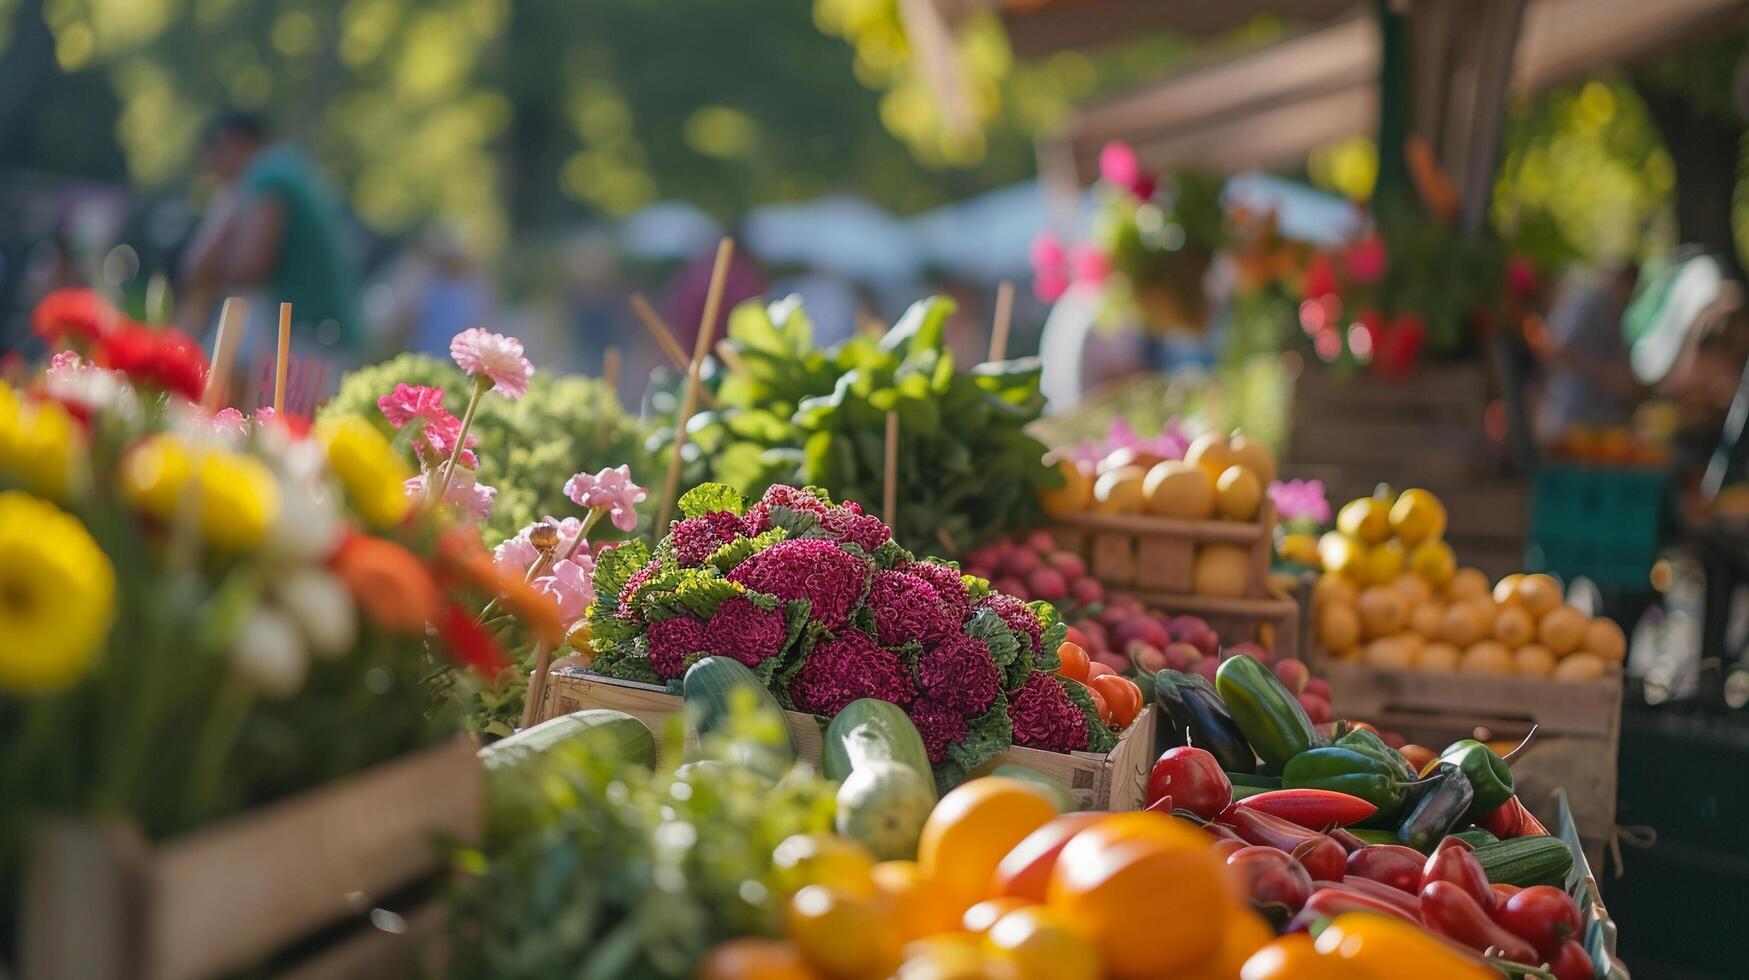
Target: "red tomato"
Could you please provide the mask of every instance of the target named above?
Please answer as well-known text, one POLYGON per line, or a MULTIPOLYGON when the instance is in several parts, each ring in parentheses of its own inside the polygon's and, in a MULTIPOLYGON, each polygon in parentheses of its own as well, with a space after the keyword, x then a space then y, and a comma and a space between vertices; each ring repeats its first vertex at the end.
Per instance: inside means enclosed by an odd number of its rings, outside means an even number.
POLYGON ((1562 948, 1563 944, 1581 935, 1582 919, 1575 903, 1563 890, 1549 886, 1531 886, 1507 898, 1494 909, 1492 915, 1496 922, 1514 934, 1530 942, 1541 954, 1550 955, 1562 948))
POLYGON ((1063 642, 1057 651, 1060 662, 1057 674, 1084 683, 1089 680, 1090 659, 1085 649, 1076 642, 1063 642))
POLYGON ((1562 944, 1551 961, 1549 969, 1557 980, 1592 980, 1595 976, 1595 968, 1592 960, 1582 946, 1576 941, 1568 940, 1562 944))
POLYGON ((1142 710, 1142 695, 1139 687, 1127 678, 1114 674, 1107 674, 1091 678, 1090 686, 1099 693, 1111 710, 1113 720, 1120 730, 1127 727, 1142 710))
POLYGON ((1089 665, 1088 674, 1089 681, 1103 675, 1112 675, 1116 673, 1110 666, 1097 660, 1092 660, 1089 665))
POLYGON ((1165 797, 1171 797, 1173 807, 1187 810, 1206 820, 1214 820, 1230 805, 1232 789, 1229 778, 1211 753, 1197 747, 1180 746, 1167 749, 1152 766, 1148 783, 1146 800, 1149 805, 1165 797))

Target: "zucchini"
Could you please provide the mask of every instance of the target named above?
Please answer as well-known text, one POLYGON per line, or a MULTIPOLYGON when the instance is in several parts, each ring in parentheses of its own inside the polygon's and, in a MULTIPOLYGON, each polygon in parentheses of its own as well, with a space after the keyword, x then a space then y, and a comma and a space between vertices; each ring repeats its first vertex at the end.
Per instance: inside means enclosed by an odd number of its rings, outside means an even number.
POLYGON ((1273 791, 1270 787, 1255 785, 1251 785, 1234 782, 1231 786, 1231 800, 1235 802, 1253 796, 1273 791))
POLYGON ((1487 830, 1477 827, 1472 828, 1457 832, 1451 835, 1461 838, 1471 845, 1472 849, 1478 849, 1485 845, 1499 842, 1499 838, 1487 830))
POLYGON ((1565 843, 1554 837, 1539 835, 1498 841, 1475 848, 1474 853, 1487 875, 1490 883, 1528 887, 1536 885, 1563 886, 1573 865, 1572 853, 1565 843))
POLYGON ((555 718, 521 731, 481 749, 479 755, 486 772, 494 778, 513 776, 535 765, 550 749, 577 739, 612 739, 626 763, 648 769, 654 767, 656 756, 654 736, 642 721, 626 713, 609 709, 586 709, 555 718))
POLYGON ((1060 812, 1070 812, 1079 809, 1067 787, 1060 781, 1034 769, 1014 763, 1003 763, 992 768, 984 775, 1012 778, 1031 783, 1040 787, 1050 796, 1060 812))
POLYGON ((934 775, 919 733, 902 708, 888 701, 867 698, 854 701, 839 712, 829 725, 822 743, 821 772, 827 779, 845 781, 855 768, 872 761, 881 760, 899 763, 914 769, 931 787, 931 802, 934 798, 933 786, 934 775))
POLYGON ((724 656, 711 656, 700 659, 688 669, 682 680, 682 694, 696 737, 702 737, 722 730, 732 713, 737 697, 748 698, 761 710, 771 712, 780 723, 783 734, 780 742, 760 747, 776 757, 771 761, 780 773, 794 766, 798 756, 793 733, 779 704, 758 676, 740 662, 724 656), (736 695, 740 691, 747 691, 746 695, 736 695))

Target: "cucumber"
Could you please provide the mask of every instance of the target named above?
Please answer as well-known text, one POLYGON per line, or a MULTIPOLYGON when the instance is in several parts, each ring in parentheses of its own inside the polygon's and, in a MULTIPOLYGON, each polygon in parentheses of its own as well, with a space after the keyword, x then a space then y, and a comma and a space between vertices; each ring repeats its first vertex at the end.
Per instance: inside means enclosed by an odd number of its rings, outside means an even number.
POLYGON ((904 765, 916 771, 930 788, 930 800, 934 801, 934 775, 924 746, 914 724, 899 706, 887 701, 865 698, 851 702, 832 719, 822 743, 821 772, 827 779, 845 781, 856 768, 873 761, 890 761, 904 765))
POLYGON ((1477 827, 1473 827, 1469 829, 1457 832, 1451 835, 1461 838, 1471 845, 1472 849, 1476 849, 1488 844, 1498 843, 1500 839, 1487 830, 1477 827))
POLYGON ((1079 809, 1067 787, 1058 780, 1029 767, 1011 763, 1005 763, 993 767, 986 775, 1018 779, 1041 787, 1051 798, 1060 812, 1070 812, 1079 809))
POLYGON ((626 713, 609 709, 585 709, 549 720, 482 748, 479 753, 484 768, 493 778, 512 777, 533 766, 553 747, 581 738, 612 739, 626 763, 648 768, 653 767, 656 759, 655 740, 648 727, 640 720, 626 713))
POLYGON ((782 725, 783 737, 779 744, 763 747, 775 754, 774 765, 785 771, 794 765, 798 757, 793 733, 779 704, 760 678, 744 665, 728 657, 712 656, 699 660, 688 669, 682 680, 683 701, 693 712, 696 736, 702 737, 722 730, 731 715, 738 691, 744 691, 760 709, 771 712, 782 725))
POLYGON ((1226 772, 1226 774, 1232 786, 1246 786, 1272 790, 1282 788, 1282 781, 1280 776, 1271 776, 1252 773, 1226 772))
POLYGON ((1504 840, 1476 847, 1474 853, 1492 883, 1528 887, 1536 885, 1563 886, 1573 865, 1572 853, 1566 844, 1554 837, 1538 835, 1504 840))
POLYGON ((1271 787, 1233 783, 1231 787, 1231 800, 1235 802, 1253 796, 1272 791, 1271 787))
POLYGON ((861 842, 879 860, 910 860, 916 857, 919 838, 935 802, 933 783, 908 765, 889 759, 870 759, 855 768, 843 782, 836 795, 835 828, 840 835, 861 842))

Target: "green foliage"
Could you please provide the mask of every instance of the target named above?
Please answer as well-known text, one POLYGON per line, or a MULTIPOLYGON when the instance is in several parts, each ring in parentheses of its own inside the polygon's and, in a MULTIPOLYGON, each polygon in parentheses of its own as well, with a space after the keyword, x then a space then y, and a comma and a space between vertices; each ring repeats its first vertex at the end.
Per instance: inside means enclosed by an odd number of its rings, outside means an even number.
MULTIPOLYGON (((559 375, 537 370, 524 397, 515 402, 489 392, 482 401, 471 432, 479 439, 480 481, 499 490, 492 514, 483 528, 488 544, 494 544, 541 517, 576 515, 577 507, 563 495, 563 485, 574 473, 629 463, 635 479, 648 483, 659 467, 644 449, 644 433, 637 420, 623 412, 612 394, 596 380, 576 375, 559 375)), ((446 407, 459 415, 465 407, 468 388, 464 375, 450 363, 419 354, 403 354, 384 362, 356 370, 343 377, 338 395, 320 410, 319 417, 354 415, 367 419, 387 433, 391 429, 375 403, 398 383, 443 387, 446 407)), ((611 539, 620 535, 604 520, 592 534, 592 539, 611 539)))
POLYGON ((968 735, 964 740, 950 744, 944 760, 933 768, 938 793, 944 794, 970 777, 974 771, 1011 747, 1013 736, 1013 724, 1008 712, 1007 695, 999 693, 992 707, 984 714, 968 722, 968 735))
MULTIPOLYGON (((816 485, 840 500, 855 500, 874 511, 882 501, 886 412, 899 415, 898 494, 895 532, 902 545, 921 554, 970 547, 1003 531, 1037 522, 1036 491, 1060 478, 1041 463, 1045 447, 1024 431, 1043 409, 1036 358, 981 365, 958 373, 943 339, 943 324, 952 307, 937 297, 915 304, 884 337, 858 337, 826 351, 815 348, 806 315, 793 298, 765 307, 751 301, 733 310, 728 337, 746 370, 726 376, 718 392, 719 411, 695 419, 691 437, 705 455, 712 477, 754 497, 772 484, 816 485)), ((806 533, 808 515, 780 513, 774 508, 773 522, 793 535, 806 533)))
MULTIPOLYGON (((458 880, 449 898, 453 977, 464 978, 691 977, 700 958, 717 942, 739 935, 779 934, 781 901, 773 880, 772 851, 792 834, 831 830, 836 786, 801 766, 774 780, 732 760, 775 748, 783 720, 737 706, 723 736, 708 736, 698 758, 677 768, 673 756, 654 774, 627 760, 613 737, 582 737, 555 747, 521 779, 492 781, 491 820, 483 847, 453 853, 458 880)), ((684 741, 677 715, 662 742, 675 747, 684 741)))

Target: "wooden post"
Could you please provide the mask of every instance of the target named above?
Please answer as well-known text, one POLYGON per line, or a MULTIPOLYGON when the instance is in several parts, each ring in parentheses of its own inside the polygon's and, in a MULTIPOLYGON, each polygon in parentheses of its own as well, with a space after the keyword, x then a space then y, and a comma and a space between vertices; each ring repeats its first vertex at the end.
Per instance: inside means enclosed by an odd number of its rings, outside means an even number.
POLYGON ((688 357, 669 328, 641 293, 634 293, 630 300, 633 310, 667 356, 676 369, 686 370, 688 366, 688 357))
POLYGON ((620 348, 615 345, 609 345, 604 349, 601 381, 607 389, 617 393, 617 386, 621 369, 622 354, 620 348))
POLYGON ((279 311, 278 340, 275 370, 275 385, 272 405, 276 417, 282 416, 284 411, 284 397, 288 375, 292 304, 282 301, 279 311))
POLYGON ((1014 299, 1014 287, 1011 281, 1004 280, 999 284, 996 296, 993 327, 987 361, 994 362, 1005 359, 1014 299))
POLYGON ((548 643, 542 639, 537 645, 537 661, 525 697, 524 709, 520 721, 519 728, 525 729, 531 727, 540 716, 542 704, 545 698, 547 677, 551 663, 551 651, 548 643))
POLYGON ((228 297, 223 304, 216 336, 208 381, 202 399, 202 408, 209 414, 213 414, 221 407, 247 323, 248 302, 240 297, 228 297))
POLYGON ((896 514, 896 501, 897 483, 896 476, 899 420, 896 411, 888 411, 886 417, 884 451, 883 508, 883 520, 891 529, 894 525, 896 514))
POLYGON ((686 427, 696 408, 698 398, 702 363, 711 346, 734 247, 733 240, 725 237, 719 244, 693 355, 689 364, 679 412, 677 416, 674 444, 653 535, 659 539, 667 526, 677 495, 682 466, 683 449, 687 438, 686 427))

